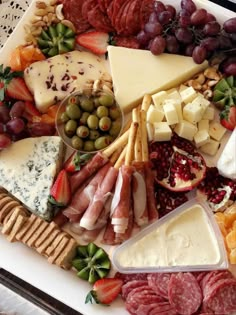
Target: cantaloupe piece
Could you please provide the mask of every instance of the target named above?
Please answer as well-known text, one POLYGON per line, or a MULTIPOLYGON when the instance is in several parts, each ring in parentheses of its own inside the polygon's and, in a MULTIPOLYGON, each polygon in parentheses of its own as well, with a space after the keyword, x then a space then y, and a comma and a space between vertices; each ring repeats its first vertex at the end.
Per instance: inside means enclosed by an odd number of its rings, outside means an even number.
POLYGON ((231 264, 236 264, 236 248, 232 250, 231 251, 229 255, 229 260, 231 264))
POLYGON ((226 243, 228 247, 228 248, 232 249, 236 249, 236 230, 233 230, 227 234, 226 237, 226 243))

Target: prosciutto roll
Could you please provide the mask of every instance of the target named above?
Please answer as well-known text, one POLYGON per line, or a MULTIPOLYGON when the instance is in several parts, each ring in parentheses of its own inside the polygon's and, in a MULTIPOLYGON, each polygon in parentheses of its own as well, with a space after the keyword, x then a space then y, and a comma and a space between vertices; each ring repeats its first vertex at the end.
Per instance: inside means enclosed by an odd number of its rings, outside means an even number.
POLYGON ((84 182, 84 181, 92 175, 99 169, 108 162, 108 158, 105 156, 100 152, 98 152, 81 170, 73 174, 70 178, 70 183, 72 195, 84 182))

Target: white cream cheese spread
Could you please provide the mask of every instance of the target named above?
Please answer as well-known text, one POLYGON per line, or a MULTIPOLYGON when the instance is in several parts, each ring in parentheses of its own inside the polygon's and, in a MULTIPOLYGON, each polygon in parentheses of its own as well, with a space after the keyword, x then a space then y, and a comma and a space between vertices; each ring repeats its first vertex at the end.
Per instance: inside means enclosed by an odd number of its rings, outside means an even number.
POLYGON ((162 224, 152 231, 128 246, 121 249, 116 257, 117 263, 122 267, 153 267, 176 266, 185 266, 208 265, 218 264, 221 258, 220 250, 214 231, 211 226, 205 210, 201 205, 196 204, 178 214, 162 224))

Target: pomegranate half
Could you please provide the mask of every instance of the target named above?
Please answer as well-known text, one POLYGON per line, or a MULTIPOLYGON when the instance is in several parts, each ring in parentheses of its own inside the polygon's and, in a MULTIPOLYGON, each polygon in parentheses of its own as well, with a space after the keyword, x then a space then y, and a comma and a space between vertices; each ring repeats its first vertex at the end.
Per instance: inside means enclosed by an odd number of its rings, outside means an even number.
POLYGON ((156 176, 156 181, 162 186, 172 191, 190 191, 195 187, 204 179, 206 171, 206 164, 204 159, 201 154, 197 152, 193 144, 189 141, 179 137, 174 133, 171 140, 167 142, 154 142, 150 144, 150 160, 156 176))

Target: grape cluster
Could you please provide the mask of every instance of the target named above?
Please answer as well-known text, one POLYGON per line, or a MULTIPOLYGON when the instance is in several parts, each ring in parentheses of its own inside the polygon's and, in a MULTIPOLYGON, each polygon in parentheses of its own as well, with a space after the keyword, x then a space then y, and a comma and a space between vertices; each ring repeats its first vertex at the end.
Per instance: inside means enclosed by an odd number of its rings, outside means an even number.
POLYGON ((16 101, 10 109, 5 105, 1 103, 0 110, 0 150, 5 148, 9 146, 12 141, 16 141, 25 138, 33 136, 37 136, 52 135, 56 129, 54 127, 40 122, 34 122, 30 123, 25 116, 25 103, 22 101, 16 101))
POLYGON ((198 9, 192 0, 181 0, 181 8, 178 13, 173 5, 165 5, 160 1, 155 1, 153 12, 150 14, 148 22, 145 24, 143 29, 138 33, 137 38, 142 48, 150 50, 154 55, 158 55, 164 52, 176 54, 180 54, 192 57, 195 62, 199 64, 203 62, 204 60, 209 59, 216 50, 222 50, 231 49, 236 46, 236 18, 229 19, 224 24, 222 29, 221 26, 213 15, 202 8, 198 9))

